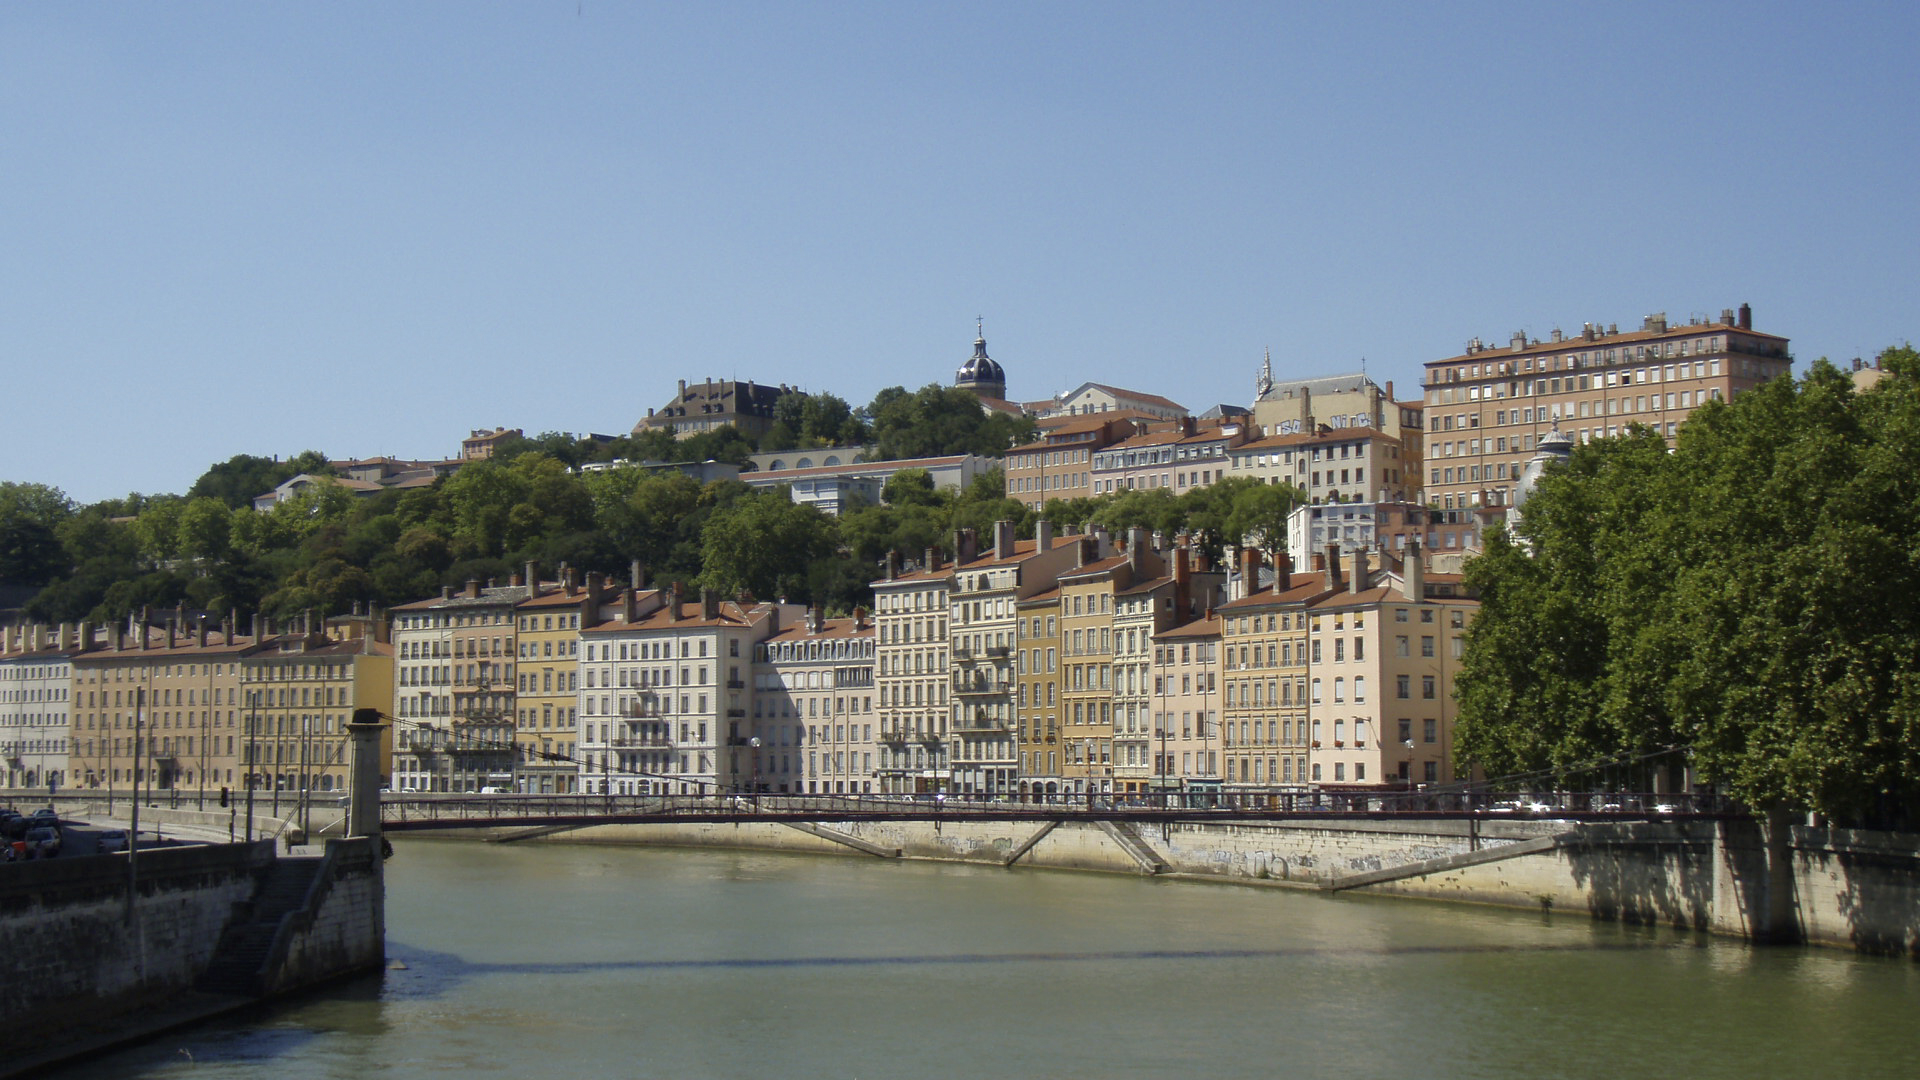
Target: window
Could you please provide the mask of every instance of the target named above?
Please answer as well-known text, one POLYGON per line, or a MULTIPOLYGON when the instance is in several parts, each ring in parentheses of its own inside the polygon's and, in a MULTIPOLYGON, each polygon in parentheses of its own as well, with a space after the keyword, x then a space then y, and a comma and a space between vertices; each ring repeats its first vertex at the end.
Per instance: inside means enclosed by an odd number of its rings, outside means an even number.
POLYGON ((1435 676, 1422 676, 1422 699, 1431 700, 1436 698, 1436 681, 1435 676))
POLYGON ((1399 699, 1410 699, 1410 676, 1402 674, 1397 676, 1396 695, 1399 699))

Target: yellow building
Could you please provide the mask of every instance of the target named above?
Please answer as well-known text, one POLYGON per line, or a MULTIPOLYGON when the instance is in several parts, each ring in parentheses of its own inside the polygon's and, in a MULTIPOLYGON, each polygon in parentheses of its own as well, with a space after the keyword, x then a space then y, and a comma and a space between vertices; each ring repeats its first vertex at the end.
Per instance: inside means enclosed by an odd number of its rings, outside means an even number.
POLYGON ((517 787, 522 791, 540 793, 572 793, 578 791, 579 767, 575 760, 579 739, 579 634, 584 625, 597 624, 602 603, 598 578, 591 578, 583 589, 567 573, 559 584, 541 584, 534 595, 515 606, 518 665, 515 731, 517 787))
POLYGON ((1060 592, 1057 586, 1021 600, 1015 606, 1020 630, 1017 701, 1017 734, 1019 746, 1019 770, 1018 791, 1023 795, 1050 795, 1060 793, 1060 746, 1058 673, 1060 592))
POLYGON ((1243 550, 1242 580, 1252 582, 1251 592, 1221 607, 1223 714, 1220 741, 1224 767, 1222 778, 1227 789, 1261 790, 1307 784, 1310 734, 1308 604, 1340 588, 1337 569, 1294 574, 1289 560, 1282 559, 1270 587, 1260 588, 1258 551, 1243 550))
MULTIPOLYGON (((323 632, 294 632, 267 639, 240 660, 240 687, 244 711, 238 753, 241 769, 253 777, 257 812, 283 818, 310 808, 309 794, 335 795, 347 791, 351 772, 351 749, 346 727, 356 706, 386 709, 393 699, 394 663, 392 647, 372 636, 332 637, 323 632)), ((383 730, 382 762, 391 761, 391 730, 383 730)))

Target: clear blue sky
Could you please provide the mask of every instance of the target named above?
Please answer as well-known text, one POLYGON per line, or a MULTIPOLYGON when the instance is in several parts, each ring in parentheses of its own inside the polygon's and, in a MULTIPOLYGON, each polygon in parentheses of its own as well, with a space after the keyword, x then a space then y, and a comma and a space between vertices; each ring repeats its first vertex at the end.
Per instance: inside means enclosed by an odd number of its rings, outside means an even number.
POLYGON ((1203 406, 1246 401, 1264 348, 1283 378, 1355 369, 1412 388, 1424 361, 1458 353, 1465 340, 1754 305, 1757 328, 1791 337, 1798 359, 1847 358, 1920 337, 1915 233, 1920 230, 1920 4, 1435 4, 630 4, 567 0, 502 4, 7 4, 0 7, 0 332, 6 405, 0 479, 54 483, 79 499, 185 489, 206 466, 237 453, 450 456, 471 427, 623 432, 685 377, 732 376, 830 391, 861 405, 883 386, 946 382, 969 351, 977 313, 1016 398, 1040 398, 1093 378, 1203 406))

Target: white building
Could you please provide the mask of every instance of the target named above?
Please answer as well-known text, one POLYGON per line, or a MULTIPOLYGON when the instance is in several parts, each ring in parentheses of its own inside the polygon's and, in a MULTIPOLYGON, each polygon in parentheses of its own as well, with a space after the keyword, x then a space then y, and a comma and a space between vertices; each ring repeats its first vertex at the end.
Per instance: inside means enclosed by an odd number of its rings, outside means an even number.
POLYGON ((879 748, 875 702, 875 627, 862 610, 849 619, 824 619, 814 610, 800 624, 786 627, 754 647, 752 733, 748 741, 749 789, 774 793, 867 794, 875 791, 879 748))
POLYGON ((752 775, 751 668, 756 644, 777 632, 782 621, 799 618, 802 609, 766 604, 744 605, 704 593, 691 605, 676 591, 629 592, 618 617, 582 631, 580 718, 581 792, 623 794, 702 794, 748 788, 752 775))
POLYGON ((950 703, 948 621, 953 572, 942 564, 937 549, 928 548, 919 567, 900 574, 890 558, 887 579, 874 583, 878 640, 876 650, 880 753, 877 770, 880 790, 897 794, 946 790, 951 777, 946 745, 950 703))
POLYGON ((0 629, 0 768, 7 789, 31 789, 66 786, 70 735, 71 650, 78 646, 70 626, 54 628, 35 625, 0 629))

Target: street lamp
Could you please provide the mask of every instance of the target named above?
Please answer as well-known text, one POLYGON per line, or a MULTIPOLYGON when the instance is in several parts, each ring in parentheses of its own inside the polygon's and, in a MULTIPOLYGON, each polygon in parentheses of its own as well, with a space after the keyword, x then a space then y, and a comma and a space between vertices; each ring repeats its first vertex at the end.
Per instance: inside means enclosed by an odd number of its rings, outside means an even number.
POLYGON ((760 756, 759 751, 763 744, 761 739, 758 735, 748 738, 748 744, 751 749, 753 769, 751 789, 757 806, 757 797, 760 791, 760 756))

